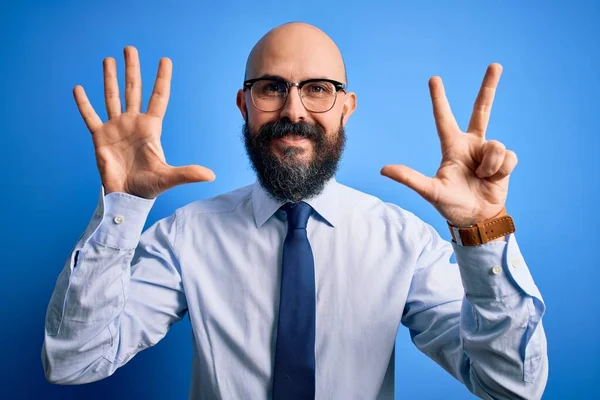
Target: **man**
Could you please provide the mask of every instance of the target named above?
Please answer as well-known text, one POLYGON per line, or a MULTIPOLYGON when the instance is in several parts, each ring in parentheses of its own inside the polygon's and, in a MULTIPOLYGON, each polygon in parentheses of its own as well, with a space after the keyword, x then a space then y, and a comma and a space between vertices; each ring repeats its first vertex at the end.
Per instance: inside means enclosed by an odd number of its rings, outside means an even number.
POLYGON ((80 86, 74 89, 75 100, 93 138, 103 190, 96 214, 75 247, 60 276, 48 308, 42 359, 48 381, 61 384, 85 383, 108 377, 138 352, 157 343, 188 312, 192 324, 195 349, 190 397, 206 399, 373 399, 386 392, 385 382, 399 324, 409 327, 414 344, 482 399, 540 399, 547 379, 546 341, 541 321, 545 306, 516 244, 512 219, 504 212, 509 176, 517 162, 516 154, 484 136, 502 67, 493 63, 487 70, 467 132, 461 132, 453 117, 439 77, 429 80, 434 115, 442 147, 442 163, 435 177, 430 179, 404 166, 385 166, 380 173, 412 188, 434 205, 451 227, 452 243, 442 240, 435 231, 408 211, 338 183, 334 176, 345 142, 344 126, 356 108, 356 94, 347 91, 344 61, 335 43, 316 27, 296 22, 273 29, 258 42, 249 55, 244 85, 237 94, 237 104, 245 121, 244 140, 258 182, 218 197, 189 204, 140 234, 155 197, 177 184, 214 180, 213 172, 201 166, 172 167, 166 164, 160 142, 161 126, 169 97, 171 62, 162 58, 147 112, 141 114, 141 79, 137 52, 132 46, 125 49, 126 74, 125 111, 121 107, 114 58, 104 60, 104 80, 108 121, 101 122, 80 86), (459 265, 448 262, 454 249, 459 265))

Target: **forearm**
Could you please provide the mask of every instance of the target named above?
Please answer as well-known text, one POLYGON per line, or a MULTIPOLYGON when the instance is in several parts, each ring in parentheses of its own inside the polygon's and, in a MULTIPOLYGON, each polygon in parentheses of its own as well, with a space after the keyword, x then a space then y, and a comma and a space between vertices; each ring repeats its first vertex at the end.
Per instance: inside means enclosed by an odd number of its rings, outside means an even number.
POLYGON ((519 250, 514 235, 506 236, 507 242, 493 242, 478 246, 462 246, 442 240, 438 233, 428 224, 416 224, 420 231, 415 232, 413 236, 425 238, 416 266, 402 321, 410 330, 412 340, 418 348, 460 381, 472 392, 484 399, 539 399, 546 383, 547 373, 546 341, 541 322, 545 309, 541 295, 536 287, 519 250), (449 259, 454 252, 459 264, 452 264, 449 259))
POLYGON ((47 379, 55 383, 83 383, 103 378, 114 372, 115 366, 102 357, 111 353, 111 348, 117 344, 120 325, 119 317, 127 301, 130 266, 151 201, 147 210, 121 212, 125 198, 113 202, 110 208, 105 210, 102 198, 90 224, 74 248, 59 277, 49 304, 46 316, 46 327, 44 344, 42 350, 42 360, 47 379))
POLYGON ((507 243, 496 242, 476 248, 462 248, 454 246, 466 294, 461 313, 461 340, 466 362, 460 363, 460 374, 467 387, 481 398, 500 399, 540 399, 547 380, 547 363, 546 340, 541 321, 545 308, 540 294, 531 277, 516 243, 515 237, 510 235, 507 243))

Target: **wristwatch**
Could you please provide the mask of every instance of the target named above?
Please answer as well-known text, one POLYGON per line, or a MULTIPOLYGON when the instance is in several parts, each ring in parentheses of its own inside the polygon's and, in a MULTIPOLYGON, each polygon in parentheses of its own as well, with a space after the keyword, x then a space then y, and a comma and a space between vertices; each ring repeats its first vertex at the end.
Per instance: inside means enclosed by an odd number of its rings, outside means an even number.
POLYGON ((515 226, 512 217, 506 214, 506 210, 504 207, 499 214, 492 218, 467 227, 458 228, 448 223, 453 241, 462 246, 475 246, 484 244, 501 237, 515 232, 515 226))

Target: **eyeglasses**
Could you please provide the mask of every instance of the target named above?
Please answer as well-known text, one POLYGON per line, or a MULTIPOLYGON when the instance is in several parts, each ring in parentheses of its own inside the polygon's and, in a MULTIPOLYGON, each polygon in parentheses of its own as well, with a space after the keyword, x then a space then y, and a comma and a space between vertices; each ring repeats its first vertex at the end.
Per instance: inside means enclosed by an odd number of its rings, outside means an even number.
POLYGON ((258 109, 265 112, 272 112, 280 110, 285 104, 291 87, 295 85, 298 89, 301 101, 303 105, 308 111, 318 113, 323 113, 332 109, 336 101, 338 91, 343 90, 345 93, 346 85, 340 82, 328 79, 310 79, 299 82, 291 82, 278 78, 272 78, 259 78, 247 80, 243 83, 243 90, 251 90, 251 96, 254 106, 258 109))

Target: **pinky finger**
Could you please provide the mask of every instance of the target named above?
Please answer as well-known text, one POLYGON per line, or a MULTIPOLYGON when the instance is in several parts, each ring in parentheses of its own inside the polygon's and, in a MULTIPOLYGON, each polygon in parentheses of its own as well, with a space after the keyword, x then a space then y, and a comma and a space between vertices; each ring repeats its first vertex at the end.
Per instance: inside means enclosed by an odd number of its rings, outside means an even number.
POLYGON ((93 108, 82 86, 79 85, 74 87, 73 92, 74 98, 80 113, 86 125, 92 134, 96 131, 103 125, 101 120, 93 108))
POLYGON ((498 181, 503 179, 510 175, 518 163, 518 159, 516 153, 513 151, 507 150, 505 156, 504 160, 498 172, 489 178, 488 179, 492 181, 498 181))

